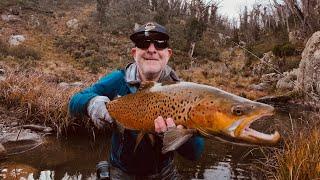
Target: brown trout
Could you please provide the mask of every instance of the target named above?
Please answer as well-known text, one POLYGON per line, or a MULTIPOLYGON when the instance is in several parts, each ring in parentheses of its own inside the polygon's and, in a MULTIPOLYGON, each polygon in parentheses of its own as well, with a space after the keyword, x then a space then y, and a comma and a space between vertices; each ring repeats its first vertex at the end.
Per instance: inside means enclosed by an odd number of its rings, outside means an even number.
POLYGON ((154 120, 161 115, 164 119, 172 117, 177 125, 183 125, 186 129, 171 128, 164 133, 163 144, 163 153, 174 150, 188 140, 193 134, 197 133, 205 137, 212 138, 217 138, 221 140, 252 144, 270 145, 277 143, 280 138, 280 134, 276 131, 272 134, 266 134, 255 130, 249 127, 251 123, 263 117, 273 115, 274 108, 269 105, 249 100, 210 86, 188 82, 181 82, 166 84, 152 82, 148 82, 141 85, 142 86, 137 93, 131 94, 115 99, 107 104, 107 108, 111 116, 119 126, 128 129, 141 131, 139 139, 137 143, 141 140, 144 134, 150 134, 154 133, 154 120))

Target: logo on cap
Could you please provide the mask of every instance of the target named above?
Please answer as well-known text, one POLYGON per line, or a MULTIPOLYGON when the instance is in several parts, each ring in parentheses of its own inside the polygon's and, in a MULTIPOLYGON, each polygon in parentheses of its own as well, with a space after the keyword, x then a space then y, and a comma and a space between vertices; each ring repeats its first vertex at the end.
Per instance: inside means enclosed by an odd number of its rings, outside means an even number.
POLYGON ((149 23, 145 25, 145 31, 150 31, 156 28, 156 27, 153 23, 149 23))

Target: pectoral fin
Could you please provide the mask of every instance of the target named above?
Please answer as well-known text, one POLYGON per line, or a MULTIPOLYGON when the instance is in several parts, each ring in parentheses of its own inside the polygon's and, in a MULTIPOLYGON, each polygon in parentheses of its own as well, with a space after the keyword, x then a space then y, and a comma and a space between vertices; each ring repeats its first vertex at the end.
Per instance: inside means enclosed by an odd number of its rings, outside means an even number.
POLYGON ((169 128, 164 134, 163 143, 162 153, 164 154, 170 151, 176 150, 179 147, 183 144, 190 138, 192 137, 192 135, 197 131, 193 129, 180 129, 175 127, 171 127, 173 128, 169 128))

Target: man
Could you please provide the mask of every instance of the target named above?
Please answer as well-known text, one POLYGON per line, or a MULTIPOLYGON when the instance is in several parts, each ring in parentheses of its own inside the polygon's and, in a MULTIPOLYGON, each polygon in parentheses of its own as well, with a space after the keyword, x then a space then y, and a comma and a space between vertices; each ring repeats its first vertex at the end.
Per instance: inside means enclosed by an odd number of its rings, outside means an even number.
MULTIPOLYGON (((112 123, 113 121, 108 112, 105 104, 119 95, 122 96, 136 92, 139 86, 142 81, 156 81, 160 82, 167 81, 179 81, 175 73, 167 64, 172 52, 168 45, 169 36, 165 28, 157 23, 147 23, 136 30, 130 37, 135 45, 131 52, 135 62, 130 64, 123 70, 117 70, 105 76, 90 87, 76 94, 70 99, 69 110, 72 115, 79 116, 89 115, 93 122, 98 128, 102 128, 106 123, 112 123)), ((134 152, 138 132, 130 130, 125 130, 124 132, 114 131, 112 135, 112 142, 110 156, 111 170, 110 175, 112 179, 178 179, 179 177, 173 165, 173 152, 161 154, 162 140, 160 136, 155 137, 155 142, 153 145, 147 137, 144 137, 134 152)), ((177 152, 187 159, 194 160, 200 157, 204 144, 202 137, 193 137, 179 148, 178 147, 177 152)), ((164 119, 160 116, 154 121, 155 127, 155 131, 160 134, 166 131, 170 127, 176 126, 172 118, 164 119)), ((176 128, 183 128, 181 125, 176 128)))

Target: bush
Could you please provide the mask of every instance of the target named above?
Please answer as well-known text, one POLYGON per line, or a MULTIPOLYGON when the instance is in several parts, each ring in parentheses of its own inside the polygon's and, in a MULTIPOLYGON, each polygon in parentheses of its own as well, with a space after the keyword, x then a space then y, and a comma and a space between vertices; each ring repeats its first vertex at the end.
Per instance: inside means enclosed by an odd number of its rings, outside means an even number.
POLYGON ((33 48, 22 45, 18 45, 18 46, 11 47, 9 50, 9 55, 16 57, 20 59, 26 59, 39 60, 41 57, 40 53, 34 49, 33 48))
POLYGON ((8 45, 4 42, 0 40, 0 56, 7 56, 8 54, 9 49, 8 45))
POLYGON ((285 44, 275 45, 272 50, 273 54, 279 57, 290 56, 296 55, 297 53, 297 52, 294 46, 290 43, 283 43, 285 44))
POLYGON ((103 57, 104 56, 98 55, 97 56, 85 57, 87 58, 80 59, 80 61, 84 67, 88 67, 89 68, 91 73, 97 73, 99 72, 101 67, 107 67, 108 65, 108 60, 103 57))

